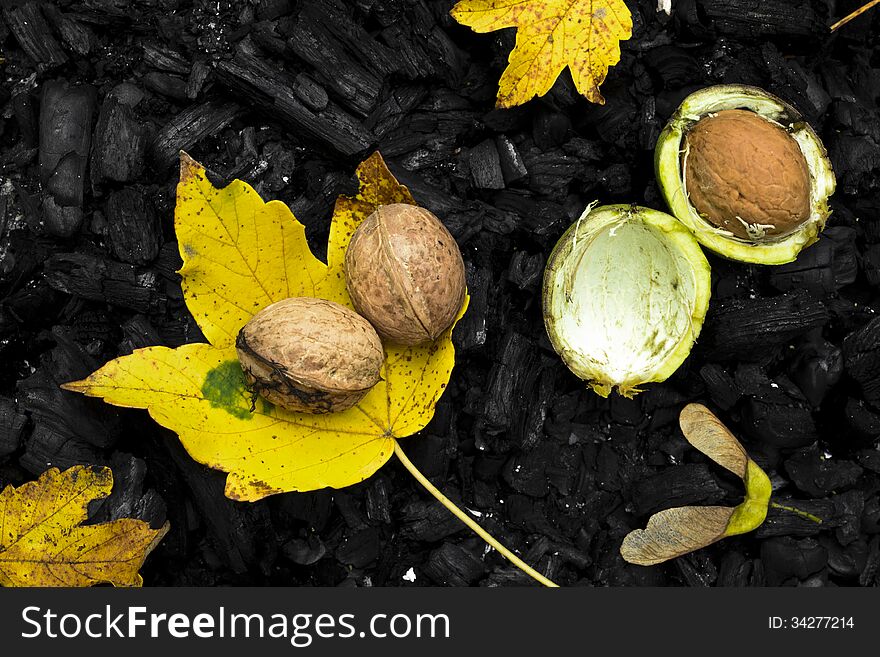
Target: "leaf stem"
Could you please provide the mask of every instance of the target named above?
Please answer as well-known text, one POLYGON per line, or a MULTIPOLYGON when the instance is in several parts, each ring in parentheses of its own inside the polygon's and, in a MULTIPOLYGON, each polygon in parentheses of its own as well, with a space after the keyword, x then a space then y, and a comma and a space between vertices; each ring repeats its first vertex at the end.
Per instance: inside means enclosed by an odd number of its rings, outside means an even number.
POLYGON ((880 2, 880 0, 872 0, 835 23, 830 28, 831 33, 835 31, 860 15, 867 11, 880 2))
POLYGON ((548 579, 529 566, 487 532, 475 521, 438 490, 416 467, 408 458, 403 451, 398 441, 395 440, 395 455, 414 478, 434 497, 453 514, 492 547, 505 557, 521 570, 546 587, 559 587, 555 583, 548 579))
POLYGON ((771 502, 770 505, 773 508, 788 511, 803 518, 814 522, 818 524, 822 524, 822 519, 817 516, 793 507, 779 504, 775 502, 771 502))

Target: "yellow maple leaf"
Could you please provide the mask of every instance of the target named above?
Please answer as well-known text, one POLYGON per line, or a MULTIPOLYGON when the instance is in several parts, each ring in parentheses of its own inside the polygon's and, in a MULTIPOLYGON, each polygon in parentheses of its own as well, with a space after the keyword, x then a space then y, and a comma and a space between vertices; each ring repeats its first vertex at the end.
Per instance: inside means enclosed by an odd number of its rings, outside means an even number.
POLYGON ((450 13, 458 22, 482 33, 513 27, 517 28, 516 45, 509 57, 509 63, 500 80, 497 105, 506 108, 526 103, 535 96, 542 96, 547 93, 560 73, 568 66, 578 91, 592 102, 601 104, 605 102, 598 89, 606 77, 608 69, 620 60, 619 41, 629 39, 632 32, 632 20, 630 12, 623 0, 460 0, 450 13))
POLYGON ((63 472, 54 467, 41 475, 39 479, 16 488, 8 486, 0 494, 0 586, 79 587, 102 583, 128 587, 143 585, 139 570, 147 556, 167 532, 168 524, 156 531, 140 520, 127 518, 94 525, 81 525, 87 518, 87 506, 92 501, 106 497, 112 491, 113 479, 109 468, 76 466, 63 472))
POLYGON ((177 433, 191 457, 212 468, 228 473, 226 495, 235 500, 252 501, 281 492, 345 487, 368 478, 392 456, 395 440, 421 430, 433 416, 434 408, 449 379, 454 362, 451 329, 430 346, 405 348, 386 344, 382 380, 352 410, 324 415, 295 413, 255 398, 245 381, 234 347, 236 334, 252 315, 271 303, 294 295, 326 298, 351 307, 343 270, 344 254, 356 226, 380 206, 393 203, 415 203, 408 190, 394 179, 378 152, 358 167, 359 193, 353 197, 340 197, 334 210, 328 246, 328 265, 315 258, 309 249, 303 227, 282 202, 264 202, 248 184, 237 180, 221 190, 212 186, 203 167, 183 153, 175 223, 183 266, 180 271, 187 305, 210 344, 190 344, 174 349, 150 347, 113 360, 84 380, 63 386, 117 405, 147 409, 156 421, 177 433))

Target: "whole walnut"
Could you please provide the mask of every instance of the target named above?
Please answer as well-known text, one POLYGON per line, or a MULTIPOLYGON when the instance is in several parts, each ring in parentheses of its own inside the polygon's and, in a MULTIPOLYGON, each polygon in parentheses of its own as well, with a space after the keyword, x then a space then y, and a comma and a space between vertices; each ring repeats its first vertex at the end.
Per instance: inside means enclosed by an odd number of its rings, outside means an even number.
POLYGON ((738 237, 753 241, 768 237, 783 236, 791 233, 810 218, 811 210, 810 196, 811 184, 810 172, 805 158, 798 144, 782 127, 748 110, 735 109, 722 111, 699 120, 687 134, 684 152, 684 169, 687 193, 692 204, 699 214, 716 226, 729 231, 738 237))
POLYGON ((380 335, 388 341, 404 345, 418 345, 434 341, 453 324, 462 307, 466 291, 464 262, 455 240, 438 218, 424 208, 403 204, 392 204, 381 207, 362 222, 352 237, 345 259, 346 284, 353 303, 358 312, 369 320, 380 335))
POLYGON ((380 379, 380 371, 384 358, 381 341, 370 323, 350 309, 334 302, 317 298, 295 297, 277 302, 261 310, 239 332, 236 342, 238 356, 247 380, 259 394, 274 404, 293 411, 311 413, 326 413, 344 410, 356 405, 380 379))

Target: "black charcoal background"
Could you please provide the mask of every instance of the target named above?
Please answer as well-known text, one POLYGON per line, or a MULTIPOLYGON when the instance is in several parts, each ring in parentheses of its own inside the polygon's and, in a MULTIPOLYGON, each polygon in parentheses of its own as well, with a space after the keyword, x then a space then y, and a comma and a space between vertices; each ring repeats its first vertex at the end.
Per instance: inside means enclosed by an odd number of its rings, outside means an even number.
POLYGON ((420 203, 441 217, 460 243, 467 266, 472 306, 455 332, 458 363, 431 425, 403 444, 417 465, 449 496, 476 514, 487 529, 560 584, 594 586, 877 586, 880 561, 880 149, 880 8, 831 35, 827 26, 861 4, 861 0, 672 0, 673 15, 659 14, 654 0, 627 0, 636 27, 602 89, 606 105, 591 105, 577 94, 566 72, 546 97, 512 110, 493 109, 497 83, 515 39, 514 30, 478 36, 450 19, 448 0, 2 0, 0 19, 0 294, 0 486, 31 480, 50 466, 111 465, 118 488, 96 511, 97 520, 133 515, 172 528, 143 569, 147 585, 495 586, 532 584, 439 506, 393 460, 370 480, 344 490, 281 495, 250 505, 223 498, 223 476, 191 461, 176 439, 141 412, 116 408, 57 388, 119 355, 147 345, 174 346, 203 339, 182 300, 172 222, 177 152, 184 148, 222 179, 246 179, 265 197, 284 200, 305 225, 315 253, 324 253, 333 201, 354 188, 353 170, 376 148, 420 203), (665 121, 688 92, 713 83, 757 84, 793 103, 822 135, 839 178, 833 216, 821 240, 789 265, 769 269, 713 258, 713 300, 701 339, 681 370, 632 400, 599 398, 568 372, 550 348, 540 314, 540 277, 552 244, 589 201, 636 203, 664 209, 652 172, 652 148, 665 121), (823 518, 822 525, 774 508, 761 529, 654 568, 630 567, 617 554, 622 537, 660 509, 683 504, 737 504, 742 485, 687 445, 677 427, 677 412, 688 401, 706 402, 733 429, 772 479, 776 500, 823 518))

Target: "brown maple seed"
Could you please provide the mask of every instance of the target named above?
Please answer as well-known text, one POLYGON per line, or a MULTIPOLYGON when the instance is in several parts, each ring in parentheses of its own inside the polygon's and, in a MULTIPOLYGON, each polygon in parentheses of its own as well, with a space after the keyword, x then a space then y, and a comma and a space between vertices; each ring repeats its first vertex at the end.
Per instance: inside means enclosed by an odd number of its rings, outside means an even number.
POLYGON ((698 213, 714 225, 744 239, 757 241, 765 237, 783 236, 792 232, 809 219, 811 212, 810 196, 811 180, 807 162, 797 142, 781 127, 748 110, 723 110, 698 121, 686 136, 684 163, 686 188, 691 203, 698 213))
POLYGON ((311 413, 325 413, 345 410, 358 403, 380 379, 380 371, 384 358, 381 341, 370 323, 350 309, 329 300, 301 297, 294 297, 277 302, 261 310, 239 332, 236 342, 237 353, 246 378, 255 391, 274 404, 293 411, 311 413))
POLYGON ((453 324, 463 305, 466 291, 464 262, 455 240, 438 218, 427 210, 413 205, 392 204, 381 207, 362 222, 353 235, 345 257, 346 284, 353 303, 358 312, 369 320, 380 335, 388 341, 404 345, 420 345, 434 341, 453 324))

